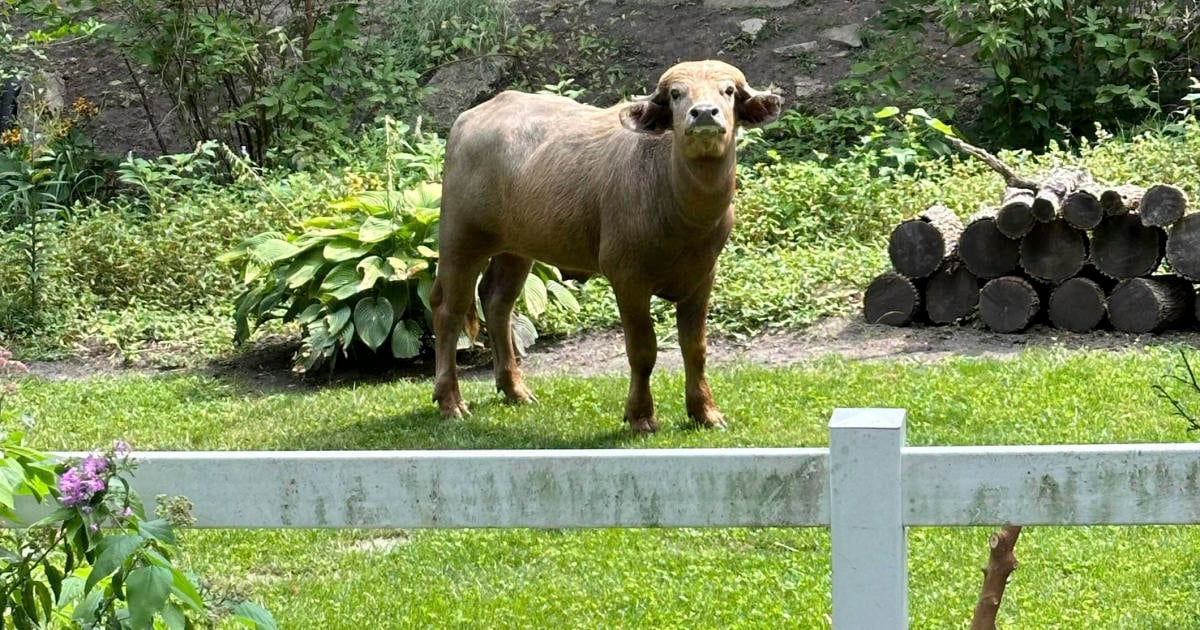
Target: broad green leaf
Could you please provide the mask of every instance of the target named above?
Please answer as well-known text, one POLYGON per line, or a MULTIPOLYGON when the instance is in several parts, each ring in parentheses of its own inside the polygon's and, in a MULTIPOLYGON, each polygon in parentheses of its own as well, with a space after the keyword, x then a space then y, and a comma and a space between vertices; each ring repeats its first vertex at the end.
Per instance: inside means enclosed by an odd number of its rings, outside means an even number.
POLYGON ((130 623, 135 628, 144 628, 149 626, 155 615, 164 606, 170 593, 173 579, 171 571, 163 566, 149 565, 134 569, 129 574, 125 582, 126 594, 129 607, 130 623))
POLYGON ((186 630, 187 626, 187 622, 186 617, 182 609, 175 602, 169 602, 162 611, 162 619, 168 630, 186 630))
POLYGON ((326 262, 324 258, 323 253, 319 250, 313 250, 306 253, 295 261, 289 268, 289 273, 286 283, 288 288, 295 289, 313 280, 320 269, 326 262))
POLYGON ((362 291, 373 288, 380 279, 388 277, 392 272, 390 266, 377 256, 369 256, 358 263, 357 268, 362 274, 362 279, 358 285, 358 291, 362 291))
POLYGON ((427 182, 419 185, 411 189, 404 191, 403 195, 404 201, 415 209, 421 208, 428 209, 436 209, 440 208, 442 190, 440 184, 427 182))
POLYGON ((349 304, 343 304, 329 313, 326 319, 328 334, 334 336, 339 334, 350 320, 352 316, 352 310, 349 304))
POLYGON ((247 255, 249 251, 267 240, 277 239, 282 238, 280 234, 273 232, 264 232, 246 239, 240 243, 231 250, 218 256, 217 258, 218 262, 226 263, 235 261, 247 255))
MULTIPOLYGON (((427 246, 423 245, 418 245, 416 248, 417 253, 427 258, 437 259, 439 257, 439 253, 427 246)), ((1200 94, 1195 95, 1200 97, 1200 94)))
POLYGON ((331 262, 339 262, 359 258, 369 253, 370 247, 362 243, 356 239, 348 238, 338 238, 325 245, 323 252, 325 259, 331 262))
POLYGON ((381 294, 389 300, 392 304, 396 317, 402 317, 407 309, 409 303, 411 291, 411 284, 405 283, 388 282, 383 284, 380 290, 381 294))
POLYGON ((888 106, 881 109, 874 114, 875 118, 880 119, 890 118, 896 116, 901 110, 895 106, 888 106))
POLYGON ((311 304, 298 316, 297 321, 302 324, 306 325, 317 319, 321 312, 324 306, 321 302, 315 302, 311 304))
POLYGON ((171 545, 176 545, 177 541, 170 522, 165 519, 156 519, 138 523, 138 533, 144 537, 159 541, 171 545))
POLYGON ((534 274, 528 274, 525 282, 523 294, 524 302, 529 315, 535 318, 540 317, 546 310, 548 303, 547 289, 544 282, 534 274))
POLYGON ((925 121, 928 126, 948 137, 955 137, 956 135, 954 131, 950 126, 939 119, 935 118, 930 118, 925 121))
POLYGON ((421 345, 421 331, 419 326, 416 322, 409 320, 397 322, 392 332, 391 349, 393 357, 402 359, 414 357, 420 353, 421 345))
POLYGON ((266 274, 269 266, 259 263, 249 258, 246 263, 243 275, 243 283, 248 286, 266 274))
POLYGON ((170 561, 153 548, 147 548, 146 555, 152 565, 168 569, 172 575, 171 592, 183 602, 193 609, 199 611, 204 609, 204 603, 194 583, 188 576, 172 565, 170 561))
POLYGON ((72 619, 84 627, 89 628, 95 625, 98 609, 104 597, 104 592, 100 590, 96 590, 87 594, 83 601, 76 605, 72 617, 72 619))
POLYGON ((555 298, 558 303, 570 312, 578 312, 581 308, 573 292, 570 288, 558 281, 551 280, 546 282, 546 286, 549 291, 555 298))
POLYGON ((278 626, 272 615, 265 609, 261 606, 253 602, 243 601, 232 608, 232 613, 235 619, 247 627, 257 630, 278 630, 278 626))
POLYGON ((512 338, 516 351, 521 355, 525 355, 528 348, 537 340, 538 336, 537 330, 532 321, 526 316, 522 314, 515 314, 512 319, 512 338))
POLYGON ((356 261, 350 260, 338 264, 326 275, 320 288, 320 293, 336 300, 344 300, 356 294, 359 278, 356 261))
POLYGON ((90 593, 95 585, 101 580, 111 575, 118 570, 133 553, 140 547, 144 540, 141 536, 133 535, 116 535, 102 538, 99 544, 101 550, 99 556, 85 585, 85 591, 90 593))
POLYGON ((393 307, 387 299, 380 297, 364 297, 355 305, 353 318, 356 331, 360 339, 372 350, 376 350, 386 339, 392 327, 394 315, 393 307))
POLYGON ((75 602, 83 595, 85 582, 83 577, 75 576, 64 578, 62 582, 61 590, 56 604, 58 608, 63 608, 75 602))
POLYGON ((360 229, 358 235, 358 240, 364 243, 374 243, 382 241, 390 237, 400 230, 401 226, 387 218, 373 216, 367 218, 360 229))
POLYGON ((417 293, 426 310, 432 313, 433 309, 430 302, 430 297, 434 280, 432 274, 426 274, 419 277, 417 293))
POLYGON ((251 247, 249 251, 252 256, 263 263, 272 264, 293 257, 302 250, 293 244, 282 239, 275 238, 266 240, 251 247))
POLYGON ((1002 81, 1006 81, 1012 73, 1007 63, 1001 62, 997 62, 994 67, 994 71, 997 77, 1002 81))

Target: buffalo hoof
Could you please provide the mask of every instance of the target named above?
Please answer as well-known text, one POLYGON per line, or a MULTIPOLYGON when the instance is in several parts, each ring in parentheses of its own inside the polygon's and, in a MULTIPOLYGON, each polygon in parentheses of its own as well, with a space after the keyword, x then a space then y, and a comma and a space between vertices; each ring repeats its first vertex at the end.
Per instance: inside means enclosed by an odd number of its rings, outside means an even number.
POLYGON ((631 431, 637 435, 649 435, 657 432, 659 426, 655 417, 652 416, 648 417, 628 420, 631 431))
POLYGON ((517 383, 509 388, 502 388, 507 403, 516 405, 523 404, 533 404, 538 402, 537 398, 529 388, 523 383, 517 383))
POLYGON ((721 430, 726 430, 728 426, 723 414, 714 408, 707 408, 704 412, 697 414, 689 414, 699 426, 706 429, 721 430))
POLYGON ((472 415, 466 403, 461 398, 453 397, 455 398, 439 401, 438 404, 441 415, 448 418, 459 418, 472 415))

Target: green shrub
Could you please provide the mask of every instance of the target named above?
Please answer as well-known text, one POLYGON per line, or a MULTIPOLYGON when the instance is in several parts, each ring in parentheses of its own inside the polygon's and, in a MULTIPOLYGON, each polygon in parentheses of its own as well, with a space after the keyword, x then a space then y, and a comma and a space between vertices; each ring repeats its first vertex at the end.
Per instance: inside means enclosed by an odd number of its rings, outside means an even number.
POLYGON ((1110 127, 1122 123, 1136 123, 1159 113, 1184 95, 1195 59, 1191 41, 1200 23, 1194 4, 1183 2, 1129 2, 1122 0, 1083 2, 1076 0, 1008 0, 980 3, 939 0, 935 2, 940 22, 958 44, 975 43, 975 57, 989 68, 993 78, 984 95, 984 109, 981 118, 983 136, 1025 148, 1042 149, 1050 139, 1079 136, 1090 132, 1094 122, 1110 127))
MULTIPOLYGON (((432 327, 430 296, 435 274, 441 193, 439 184, 424 183, 403 191, 366 191, 329 205, 333 214, 305 219, 301 233, 287 236, 268 232, 251 237, 219 260, 242 263, 244 290, 235 301, 236 342, 244 342, 258 325, 274 319, 299 322, 304 332, 301 350, 296 358, 297 370, 306 371, 362 346, 371 353, 387 343, 393 358, 416 357, 432 327)), ((543 315, 551 298, 572 305, 576 301, 556 270, 540 265, 526 280, 522 303, 530 317, 543 315)), ((519 314, 514 320, 514 342, 521 351, 536 338, 536 330, 529 318, 519 314)))
POLYGON ((267 0, 215 4, 193 0, 166 3, 138 0, 114 5, 122 11, 105 29, 121 51, 146 68, 173 101, 183 126, 193 141, 216 139, 237 148, 257 164, 268 162, 308 166, 324 161, 326 150, 343 144, 362 127, 371 125, 385 114, 409 116, 422 98, 421 75, 456 57, 499 52, 514 47, 520 38, 506 3, 499 0, 439 0, 428 2, 397 0, 370 3, 330 0, 285 3, 290 10, 281 10, 277 1, 267 0))

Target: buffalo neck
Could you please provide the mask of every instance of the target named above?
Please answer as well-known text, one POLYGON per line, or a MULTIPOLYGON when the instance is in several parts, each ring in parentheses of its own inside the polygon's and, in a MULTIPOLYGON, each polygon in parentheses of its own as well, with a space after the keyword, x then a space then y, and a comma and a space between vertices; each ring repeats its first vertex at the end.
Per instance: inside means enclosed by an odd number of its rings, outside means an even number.
POLYGON ((732 146, 722 158, 687 159, 676 147, 672 147, 668 173, 674 198, 684 218, 690 223, 704 225, 715 224, 725 216, 731 203, 735 188, 736 158, 732 146))

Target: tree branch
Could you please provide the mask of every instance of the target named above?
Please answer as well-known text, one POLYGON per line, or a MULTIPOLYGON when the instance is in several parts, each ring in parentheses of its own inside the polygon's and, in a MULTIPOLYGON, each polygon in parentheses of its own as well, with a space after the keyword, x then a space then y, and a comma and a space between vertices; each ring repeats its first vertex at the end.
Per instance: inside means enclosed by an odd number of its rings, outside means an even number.
POLYGON ((1017 567, 1018 563, 1014 554, 1014 549, 1022 528, 1018 526, 1006 524, 999 530, 991 534, 988 542, 990 550, 988 565, 983 569, 984 579, 981 594, 974 612, 970 630, 996 630, 996 618, 1009 576, 1017 567))
POLYGON ((1003 176, 1008 187, 1037 191, 1040 187, 1040 183, 1020 176, 1010 167, 988 151, 970 144, 951 136, 944 136, 943 139, 951 146, 961 152, 979 159, 986 163, 991 169, 1003 176))

